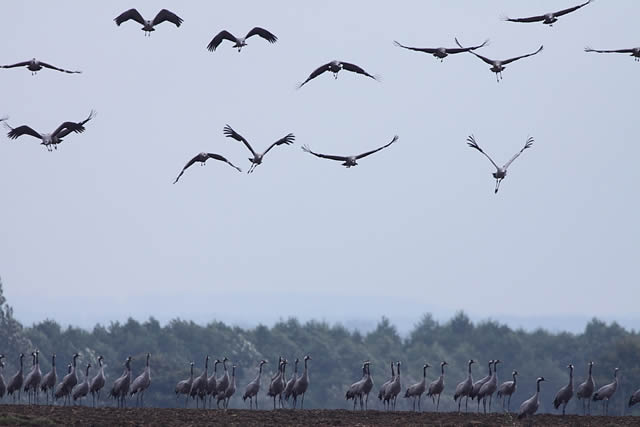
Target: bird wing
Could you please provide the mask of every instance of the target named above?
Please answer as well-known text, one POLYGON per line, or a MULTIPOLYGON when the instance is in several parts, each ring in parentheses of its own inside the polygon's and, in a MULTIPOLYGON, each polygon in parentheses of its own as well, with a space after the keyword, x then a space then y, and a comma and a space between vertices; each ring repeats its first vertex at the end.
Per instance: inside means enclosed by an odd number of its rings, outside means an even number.
POLYGON ((345 161, 349 158, 345 156, 330 155, 322 154, 314 152, 306 145, 302 145, 302 150, 315 156, 321 158, 339 161, 345 161))
POLYGON ((172 12, 166 9, 161 9, 155 17, 152 22, 152 27, 166 21, 168 21, 174 24, 179 28, 183 21, 184 20, 172 12))
POLYGON ((290 133, 278 140, 272 144, 264 151, 263 156, 267 154, 271 149, 277 145, 280 145, 284 144, 289 145, 293 143, 295 139, 295 136, 291 133, 290 133))
POLYGON ((460 48, 465 49, 470 53, 474 55, 482 60, 486 63, 490 65, 494 65, 494 61, 488 58, 478 54, 467 48, 463 47, 460 43, 457 38, 454 38, 454 39, 456 43, 460 48))
POLYGON ((559 11, 553 14, 557 17, 562 16, 566 14, 570 13, 583 7, 587 5, 593 1, 594 0, 588 0, 588 1, 582 4, 559 11))
POLYGON ((39 62, 39 64, 43 67, 59 71, 67 73, 72 73, 70 74, 77 73, 81 73, 81 71, 72 71, 64 69, 59 68, 44 62, 39 62))
POLYGON ((505 21, 514 22, 525 23, 538 22, 542 21, 547 17, 544 15, 538 15, 540 16, 535 16, 523 18, 511 18, 505 17, 504 19, 505 21))
POLYGON ((14 128, 5 123, 6 127, 10 130, 7 135, 9 139, 15 139, 23 135, 29 135, 39 139, 41 139, 42 135, 30 127, 26 125, 24 125, 14 128))
POLYGON ((343 69, 360 74, 364 75, 371 78, 375 80, 377 80, 376 76, 371 75, 365 71, 365 70, 358 66, 357 65, 345 62, 341 62, 342 66, 343 69))
MULTIPOLYGON (((432 54, 434 53, 439 49, 435 48, 421 48, 411 47, 403 45, 396 41, 394 41, 394 45, 410 50, 422 52, 432 54)), ((448 48, 447 51, 449 51, 448 48)))
POLYGON ((59 138, 62 138, 68 135, 72 132, 81 133, 85 131, 84 125, 93 118, 94 118, 96 114, 94 110, 91 110, 90 114, 85 120, 78 122, 65 122, 60 125, 56 131, 54 131, 53 135, 58 135, 59 138))
POLYGON ((542 44, 539 49, 532 53, 527 54, 516 57, 501 61, 503 65, 506 65, 517 60, 527 57, 535 55, 544 49, 542 44))
POLYGON ((322 65, 312 72, 306 80, 298 85, 298 89, 300 88, 308 82, 313 79, 325 72, 328 71, 328 70, 331 63, 330 61, 329 63, 322 65))
POLYGON ((13 68, 17 67, 26 66, 30 64, 30 61, 25 61, 21 62, 9 65, 4 65, 0 68, 13 68))
POLYGON ((123 22, 132 19, 140 24, 144 26, 146 24, 144 19, 136 9, 132 8, 124 12, 120 15, 113 19, 119 27, 123 22))
POLYGON ((237 41, 236 37, 232 35, 232 34, 225 30, 222 30, 214 37, 208 45, 207 48, 210 51, 215 51, 216 49, 220 44, 223 40, 228 40, 232 42, 236 43, 237 41))
POLYGON ((632 48, 627 49, 607 50, 599 50, 593 49, 589 47, 585 47, 585 52, 607 53, 634 53, 634 49, 632 48))
POLYGON ((483 47, 489 43, 488 39, 481 44, 476 46, 467 47, 463 48, 464 47, 456 48, 446 48, 446 52, 450 54, 454 54, 458 53, 467 52, 483 47))
POLYGON ((221 155, 213 153, 207 153, 207 157, 210 158, 221 161, 226 163, 237 170, 237 171, 241 172, 240 168, 236 166, 224 157, 221 155))
MULTIPOLYGON (((488 158, 491 162, 498 170, 500 169, 498 166, 489 155, 484 152, 479 146, 475 140, 474 134, 467 137, 467 143, 470 147, 474 148, 480 152, 488 158)), ((484 384, 484 382, 488 381, 488 377, 486 377, 476 383, 477 384, 482 381, 485 381, 480 384, 484 384)))
POLYGON ((204 158, 199 154, 195 156, 184 166, 179 174, 173 183, 174 184, 178 182, 178 181, 185 171, 187 169, 191 166, 196 162, 199 162, 206 161, 206 158, 204 158))
POLYGON ((520 156, 521 153, 532 146, 534 141, 533 137, 528 137, 525 144, 523 148, 510 159, 502 168, 506 170, 513 161, 520 156))
POLYGON ((249 31, 245 37, 245 39, 247 39, 255 35, 257 35, 270 42, 270 43, 274 43, 277 41, 277 37, 273 34, 265 29, 264 29, 260 27, 254 27, 253 29, 249 31))
POLYGON ((356 159, 360 159, 366 157, 379 151, 389 146, 398 140, 399 137, 396 134, 391 141, 383 146, 380 147, 376 149, 363 153, 356 156, 356 159))
POLYGON ((224 126, 223 132, 226 137, 230 137, 238 141, 239 141, 243 142, 245 146, 249 149, 254 156, 256 156, 256 154, 254 150, 245 138, 243 137, 234 130, 233 130, 228 124, 224 126))

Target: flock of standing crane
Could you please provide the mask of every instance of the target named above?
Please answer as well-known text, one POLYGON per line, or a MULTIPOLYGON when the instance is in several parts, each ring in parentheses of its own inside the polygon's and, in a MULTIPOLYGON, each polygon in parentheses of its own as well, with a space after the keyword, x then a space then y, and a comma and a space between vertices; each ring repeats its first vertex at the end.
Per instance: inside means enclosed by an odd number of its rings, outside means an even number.
MULTIPOLYGON (((29 404, 38 404, 40 391, 45 394, 47 405, 51 394, 51 403, 63 398, 63 405, 80 402, 91 394, 93 407, 97 406, 101 392, 106 383, 102 356, 98 356, 97 362, 99 369, 96 376, 90 377, 91 362, 86 363, 83 381, 79 381, 77 370, 78 353, 73 354, 65 376, 58 382, 55 353, 51 357, 52 369, 43 376, 39 364, 39 350, 32 352, 32 369, 24 376, 24 353, 19 355, 19 369, 7 383, 0 371, 0 397, 12 396, 14 402, 21 400, 21 391, 27 392, 29 404)), ((212 375, 208 372, 210 356, 206 354, 203 372, 194 378, 194 362, 190 362, 190 376, 178 382, 175 388, 176 400, 185 395, 185 409, 190 399, 196 400, 196 407, 211 408, 214 399, 218 409, 228 409, 230 400, 237 392, 236 377, 236 365, 231 365, 231 376, 227 365, 228 357, 214 360, 212 375), (223 368, 222 375, 217 376, 217 367, 221 363, 223 368)), ((488 374, 479 380, 473 381, 472 366, 476 361, 472 359, 468 361, 468 370, 466 378, 456 386, 453 397, 460 413, 463 398, 468 413, 468 399, 476 400, 478 413, 482 402, 484 413, 490 412, 493 395, 502 400, 502 410, 509 413, 511 397, 517 389, 517 370, 512 371, 512 380, 498 384, 498 365, 502 361, 498 359, 488 361, 488 374)), ((306 354, 302 360, 304 367, 302 373, 298 374, 299 358, 295 359, 293 372, 287 381, 286 374, 287 359, 281 356, 278 360, 278 371, 270 378, 266 395, 273 400, 273 409, 284 408, 290 400, 294 410, 300 397, 300 409, 304 408, 304 398, 310 384, 308 363, 311 357, 306 354)), ((114 381, 108 396, 115 399, 117 407, 126 407, 127 398, 136 395, 136 406, 144 406, 144 393, 151 386, 150 353, 147 353, 144 371, 132 381, 131 356, 126 358, 122 375, 114 381)), ((608 415, 608 405, 618 388, 618 368, 615 368, 613 381, 597 389, 592 374, 594 362, 588 362, 588 377, 575 389, 575 397, 583 402, 583 414, 591 414, 591 401, 603 401, 603 414, 608 415)), ((438 413, 441 395, 445 388, 445 367, 449 363, 441 361, 439 377, 427 384, 427 369, 432 365, 424 363, 422 380, 405 388, 404 397, 412 399, 412 409, 422 411, 421 400, 424 393, 431 398, 438 413)), ((350 385, 345 394, 346 401, 353 400, 354 411, 358 402, 362 411, 368 409, 368 398, 375 385, 370 369, 371 361, 365 361, 362 365, 362 378, 350 385)), ((377 396, 387 410, 396 410, 397 399, 402 390, 401 361, 390 362, 391 378, 381 385, 377 396)), ((265 360, 259 360, 257 376, 247 384, 242 398, 245 403, 249 399, 249 409, 258 409, 258 395, 261 389, 263 366, 269 363, 265 360)), ((574 395, 574 366, 569 363, 569 382, 556 393, 553 403, 555 410, 562 406, 563 416, 567 405, 574 395)), ((535 394, 520 404, 518 419, 534 415, 539 407, 540 384, 545 377, 537 377, 535 394)), ((640 401, 640 389, 629 397, 628 404, 630 408, 640 401)), ((4 355, 0 354, 0 368, 4 368, 4 355)))
MULTIPOLYGON (((495 73, 498 83, 502 78, 502 73, 507 65, 518 60, 536 55, 543 50, 543 45, 533 52, 502 60, 491 59, 477 53, 477 50, 487 45, 488 40, 478 45, 464 47, 456 37, 455 41, 458 47, 450 48, 441 47, 431 48, 410 47, 395 41, 395 45, 404 49, 430 54, 441 60, 452 54, 469 53, 488 64, 491 71, 495 73)), ((72 133, 80 133, 85 130, 84 125, 95 116, 93 110, 88 118, 79 122, 64 122, 51 134, 39 133, 26 124, 13 128, 6 123, 6 118, 1 119, 9 129, 8 138, 14 139, 24 135, 29 135, 39 139, 48 150, 56 149, 62 138, 72 133)), ((133 7, 113 19, 118 27, 129 20, 139 23, 144 34, 150 36, 159 24, 168 22, 180 27, 185 20, 167 9, 161 9, 151 21, 146 19, 133 7)), ((207 46, 207 50, 214 53, 224 40, 230 41, 239 52, 246 46, 249 38, 257 36, 272 44, 277 42, 277 36, 262 27, 254 27, 243 37, 237 37, 225 29, 216 34, 207 46)), ((334 60, 322 65, 313 71, 298 87, 299 88, 326 72, 332 72, 335 78, 342 69, 379 81, 377 76, 370 74, 358 65, 343 61, 334 60)), ((227 125, 224 129, 224 135, 243 143, 251 153, 249 173, 262 163, 264 156, 275 146, 292 144, 296 137, 291 133, 273 143, 263 153, 257 153, 245 138, 227 125)), ((576 11, 594 1, 589 0, 581 4, 558 11, 522 18, 503 18, 507 22, 524 23, 541 22, 550 26, 557 22, 560 17, 576 11)), ((323 154, 312 151, 306 144, 302 146, 303 151, 320 158, 339 161, 347 168, 356 166, 358 160, 382 150, 397 141, 397 135, 388 144, 358 155, 341 155, 323 154)), ((524 147, 510 160, 501 167, 480 148, 472 134, 467 140, 469 146, 479 151, 487 157, 496 169, 492 174, 496 180, 495 193, 497 193, 501 182, 506 176, 509 165, 526 149, 532 146, 534 138, 528 137, 524 147)), ((241 168, 236 166, 225 157, 216 153, 200 152, 187 162, 174 181, 174 185, 189 167, 197 163, 204 165, 207 160, 212 159, 226 163, 241 173, 241 168)), ((45 68, 67 73, 79 73, 81 72, 60 68, 33 58, 29 60, 2 66, 0 68, 26 67, 34 74, 45 68)), ((629 53, 638 61, 640 57, 640 47, 614 50, 598 50, 587 47, 584 51, 603 53, 629 53)))
MULTIPOLYGON (((498 398, 502 398, 502 410, 509 413, 511 396, 516 392, 518 371, 512 371, 512 380, 498 384, 497 365, 502 362, 498 359, 488 361, 489 374, 474 382, 472 374, 472 364, 477 362, 472 359, 468 361, 468 376, 456 386, 453 398, 458 404, 458 412, 461 412, 462 399, 465 399, 465 411, 468 411, 468 399, 477 399, 477 412, 480 412, 480 401, 483 405, 483 413, 487 413, 487 401, 490 412, 494 393, 498 398)), ((576 388, 575 396, 583 402, 583 414, 591 414, 591 401, 603 401, 603 414, 607 415, 609 401, 614 395, 618 386, 617 373, 619 369, 615 368, 613 382, 596 389, 592 374, 593 361, 588 363, 588 378, 576 388)), ((439 411, 440 397, 444 390, 445 367, 448 363, 444 360, 440 364, 441 373, 439 377, 427 385, 427 368, 432 367, 426 362, 423 366, 423 376, 421 381, 406 388, 404 398, 412 398, 413 410, 421 411, 421 398, 424 393, 433 400, 436 412, 439 411)), ((374 383, 370 370, 371 361, 365 361, 362 366, 362 378, 349 387, 345 396, 347 401, 352 399, 354 411, 359 400, 360 409, 368 409, 368 398, 374 387, 374 383)), ((401 362, 390 362, 391 378, 380 386, 377 396, 387 410, 395 410, 397 398, 402 391, 401 374, 401 362)), ((573 372, 574 366, 569 363, 569 382, 558 391, 553 401, 555 410, 562 406, 562 414, 565 415, 566 406, 574 395, 573 372)), ((539 407, 540 383, 546 379, 539 376, 536 380, 536 392, 519 406, 518 419, 529 417, 535 414, 539 407)), ((640 401, 640 388, 630 398, 628 404, 630 408, 640 401)))
MULTIPOLYGON (((99 369, 95 376, 90 376, 91 362, 86 363, 83 380, 79 382, 77 366, 78 353, 73 354, 65 376, 58 382, 55 353, 51 359, 51 370, 43 376, 39 362, 39 350, 32 352, 32 369, 24 376, 24 353, 18 356, 19 370, 6 382, 0 370, 0 400, 6 395, 12 397, 14 403, 21 400, 22 391, 27 393, 29 404, 38 404, 40 392, 44 393, 48 405, 50 395, 52 404, 63 398, 63 404, 79 403, 91 393, 93 407, 98 405, 100 394, 106 383, 102 356, 98 356, 97 361, 99 369)), ((184 407, 188 406, 189 399, 195 399, 196 406, 211 407, 215 398, 217 408, 228 408, 230 399, 236 394, 236 365, 231 365, 231 376, 227 366, 229 359, 225 356, 222 360, 214 359, 212 375, 208 375, 210 356, 206 354, 204 368, 200 376, 194 377, 194 362, 190 362, 190 376, 186 379, 178 382, 175 388, 176 400, 182 395, 186 396, 184 407), (217 377, 217 367, 220 363, 223 367, 223 374, 217 377)), ((304 408, 304 398, 309 386, 308 361, 313 359, 306 354, 303 358, 304 370, 298 375, 299 358, 295 358, 293 375, 286 381, 287 359, 280 357, 278 363, 278 372, 270 379, 267 395, 273 399, 273 406, 283 408, 290 398, 294 409, 300 396, 300 408, 304 408)), ((144 407, 144 393, 151 386, 150 353, 147 353, 145 367, 142 373, 132 381, 131 356, 126 358, 122 375, 114 381, 108 396, 115 399, 117 407, 126 407, 127 398, 136 395, 136 406, 144 407)), ((249 398, 249 409, 258 408, 258 394, 261 388, 263 365, 267 364, 267 360, 261 360, 258 364, 258 372, 256 377, 246 385, 242 398, 245 402, 249 398)), ((0 369, 4 368, 4 354, 0 354, 0 369)))

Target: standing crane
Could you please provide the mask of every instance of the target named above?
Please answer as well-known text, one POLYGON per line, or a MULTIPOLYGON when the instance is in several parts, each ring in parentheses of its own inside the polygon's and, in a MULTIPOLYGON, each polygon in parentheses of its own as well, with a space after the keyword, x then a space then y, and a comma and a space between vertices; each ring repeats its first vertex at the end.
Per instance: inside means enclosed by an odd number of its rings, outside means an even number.
POLYGON ((444 389, 444 373, 445 375, 444 367, 449 364, 445 361, 441 361, 441 374, 439 378, 431 383, 430 384, 428 390, 427 396, 432 397, 433 402, 436 406, 436 412, 440 411, 439 410, 439 402, 441 394, 444 389), (436 405, 435 394, 438 396, 437 403, 436 405))
POLYGON ((143 408, 144 404, 144 393, 149 387, 151 383, 150 370, 150 353, 147 353, 146 358, 146 362, 145 367, 142 373, 137 377, 135 379, 131 385, 130 390, 130 396, 136 395, 136 404, 143 408))
POLYGON ((253 409, 253 400, 255 397, 255 408, 258 409, 258 393, 260 389, 260 385, 263 365, 269 363, 265 360, 261 360, 258 364, 258 373, 256 377, 246 386, 244 395, 242 396, 244 402, 248 397, 250 401, 250 409, 253 409))
POLYGON ((302 374, 296 381, 293 387, 292 393, 293 397, 293 401, 294 409, 296 408, 297 398, 298 396, 302 396, 301 401, 301 409, 303 409, 304 403, 304 398, 309 386, 308 361, 312 359, 309 355, 305 355, 304 359, 304 369, 302 374))
POLYGON ((416 411, 416 397, 417 399, 418 407, 418 411, 421 411, 421 398, 422 394, 426 391, 426 372, 427 368, 431 366, 427 363, 423 364, 423 377, 421 381, 408 387, 405 393, 405 398, 413 397, 413 410, 416 411))
POLYGON ((594 364, 593 360, 588 363, 588 378, 582 383, 577 387, 576 396, 578 400, 582 399, 583 407, 583 414, 587 414, 587 409, 585 406, 587 403, 589 416, 591 414, 590 410, 590 406, 591 398, 595 389, 595 383, 592 374, 592 369, 594 364))
POLYGON ((539 400, 540 386, 540 382, 544 381, 544 377, 538 377, 536 381, 536 393, 531 397, 523 402, 520 407, 518 417, 516 418, 521 419, 533 416, 538 409, 540 404, 539 400))
POLYGON ((597 401, 603 400, 603 414, 608 416, 608 411, 609 401, 613 396, 617 390, 618 382, 617 373, 620 368, 615 368, 614 373, 614 382, 610 383, 599 388, 594 394, 592 400, 597 401))
POLYGON ((557 393, 554 399, 553 404, 555 409, 558 409, 560 405, 563 405, 562 414, 564 417, 566 406, 573 396, 573 375, 574 365, 570 364, 566 366, 569 370, 569 383, 561 388, 557 393))
POLYGON ((497 396, 498 398, 503 397, 502 407, 504 411, 505 396, 508 396, 508 401, 506 413, 510 413, 510 401, 512 396, 515 392, 517 387, 517 382, 516 380, 518 373, 515 369, 512 373, 512 381, 507 381, 503 383, 498 387, 497 396))
POLYGON ((457 401, 459 398, 458 405, 458 413, 462 412, 461 411, 461 405, 462 397, 466 397, 465 404, 465 411, 468 412, 468 399, 471 392, 473 388, 473 382, 471 366, 475 362, 472 358, 468 362, 468 374, 467 378, 456 386, 456 390, 454 396, 454 401, 457 401))
POLYGON ((96 405, 99 401, 100 393, 106 382, 106 378, 104 372, 103 359, 104 359, 102 355, 98 355, 98 360, 99 370, 95 377, 91 380, 90 385, 90 392, 92 396, 92 401, 94 408, 96 405))

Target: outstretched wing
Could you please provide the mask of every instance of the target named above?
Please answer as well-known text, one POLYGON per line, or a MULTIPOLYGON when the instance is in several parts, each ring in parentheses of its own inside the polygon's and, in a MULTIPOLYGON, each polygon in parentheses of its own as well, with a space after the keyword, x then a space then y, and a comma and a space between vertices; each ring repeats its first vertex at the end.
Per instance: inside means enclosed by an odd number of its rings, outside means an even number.
POLYGON ((544 15, 541 15, 537 16, 522 18, 512 18, 504 17, 504 20, 510 22, 527 23, 545 21, 543 20, 547 17, 544 15))
POLYGON ((13 128, 6 123, 4 123, 6 127, 10 130, 7 135, 9 139, 15 139, 23 135, 29 135, 34 137, 38 139, 42 138, 41 134, 36 131, 30 127, 26 125, 18 126, 20 127, 13 128))
POLYGON ((539 52, 543 50, 543 45, 541 45, 539 49, 532 53, 527 54, 512 58, 505 60, 504 59, 501 64, 506 65, 517 60, 531 56, 538 54, 539 52))
POLYGON ((94 110, 91 110, 90 114, 85 120, 78 122, 65 122, 60 125, 52 135, 59 135, 59 138, 63 138, 68 135, 72 132, 81 133, 85 131, 84 125, 89 121, 94 118, 96 114, 94 110))
POLYGON ((81 73, 81 71, 72 71, 64 69, 59 68, 44 62, 41 62, 40 60, 39 64, 43 67, 59 71, 67 73, 81 73))
POLYGON ((237 167, 230 162, 224 157, 220 155, 213 153, 200 153, 193 157, 183 168, 173 183, 174 184, 178 182, 178 181, 185 171, 187 169, 195 163, 198 162, 205 162, 207 159, 212 158, 216 160, 222 161, 228 164, 240 172, 241 172, 241 169, 237 167))
POLYGON ((289 145, 293 143, 295 139, 295 137, 291 132, 284 137, 280 139, 272 144, 264 151, 263 156, 267 154, 272 148, 278 145, 283 145, 281 144, 289 145))
POLYGON ((525 144, 523 148, 510 159, 502 168, 506 170, 513 161, 520 156, 521 153, 532 146, 534 141, 533 137, 528 137, 525 144))
POLYGON ((450 54, 453 54, 465 52, 469 52, 474 50, 485 46, 489 43, 489 38, 482 43, 482 44, 475 46, 468 47, 462 48, 463 47, 457 48, 446 48, 446 52, 450 54))
POLYGON ((239 172, 243 172, 240 168, 236 166, 223 156, 218 154, 212 153, 207 153, 207 157, 210 158, 227 163, 229 165, 235 169, 239 172))
POLYGON ((399 137, 396 134, 391 141, 383 146, 380 147, 376 149, 363 153, 356 156, 356 159, 360 159, 366 157, 383 149, 388 147, 398 140, 399 137))
POLYGON ((247 39, 255 35, 257 35, 261 37, 271 43, 275 43, 277 41, 277 37, 273 34, 265 29, 264 29, 260 27, 256 27, 249 31, 245 37, 245 39, 247 39))
POLYGON ((588 1, 582 4, 572 7, 556 12, 553 14, 557 17, 570 13, 579 9, 587 5, 593 1, 594 0, 588 0, 588 1))
POLYGON ((30 64, 30 61, 25 61, 21 62, 9 65, 4 65, 0 67, 1 68, 12 68, 26 66, 30 64))
POLYGON ((246 139, 239 134, 234 130, 227 124, 223 129, 223 132, 226 137, 229 137, 241 142, 243 142, 245 146, 249 149, 254 156, 256 156, 256 153, 246 139))
POLYGON ((144 26, 146 24, 144 19, 136 9, 132 8, 124 12, 120 15, 113 19, 119 27, 124 21, 133 20, 144 26))
POLYGON ((410 50, 422 52, 432 54, 434 53, 439 49, 435 48, 421 48, 411 47, 403 45, 396 41, 394 41, 394 45, 410 50))
POLYGON ((346 156, 329 155, 317 153, 312 151, 307 145, 302 145, 302 150, 315 156, 321 158, 339 161, 345 161, 349 158, 346 156))
POLYGON ((191 166, 196 162, 201 162, 206 161, 206 157, 203 157, 201 152, 199 154, 193 157, 183 168, 173 183, 174 184, 178 182, 178 181, 185 171, 187 169, 191 166))
POLYGON ((476 142, 475 139, 474 135, 470 135, 467 139, 467 143, 470 147, 474 148, 480 152, 487 157, 496 168, 498 170, 500 169, 490 156, 483 151, 476 142))
POLYGON ((323 65, 318 68, 312 72, 306 80, 298 85, 298 89, 300 88, 308 82, 313 79, 317 77, 328 70, 330 65, 331 65, 331 62, 328 63, 323 65))
POLYGON ((183 21, 184 20, 172 12, 166 9, 161 9, 155 17, 152 22, 152 26, 155 26, 163 22, 168 21, 174 24, 179 28, 183 21))
POLYGON ((634 49, 632 48, 627 49, 607 50, 599 50, 593 49, 588 46, 584 48, 585 52, 608 53, 634 53, 634 49))
POLYGON ((461 48, 466 50, 470 53, 474 55, 485 62, 486 63, 490 65, 494 65, 494 61, 488 58, 473 52, 473 50, 463 47, 460 43, 457 38, 454 38, 455 41, 457 45, 461 48))
POLYGON ((364 75, 371 78, 375 80, 379 80, 374 76, 368 73, 363 69, 357 65, 345 62, 341 62, 342 66, 343 69, 360 74, 364 75))
POLYGON ((228 40, 236 44, 237 40, 232 34, 225 30, 222 30, 214 37, 208 45, 207 48, 210 51, 215 51, 216 49, 220 44, 223 40, 228 40))

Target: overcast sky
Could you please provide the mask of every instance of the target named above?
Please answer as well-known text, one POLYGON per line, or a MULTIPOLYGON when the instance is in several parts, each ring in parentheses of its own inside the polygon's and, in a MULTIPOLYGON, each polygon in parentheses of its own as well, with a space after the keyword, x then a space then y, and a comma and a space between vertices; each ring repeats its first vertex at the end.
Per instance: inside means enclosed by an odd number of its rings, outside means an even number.
POLYGON ((250 324, 294 316, 358 324, 384 316, 411 325, 429 310, 444 320, 461 308, 475 319, 504 319, 514 326, 539 324, 555 329, 584 327, 558 321, 596 316, 637 328, 640 225, 637 111, 640 65, 627 55, 584 53, 583 48, 624 48, 637 46, 638 1, 596 2, 560 19, 555 25, 502 23, 501 15, 528 16, 575 5, 577 1, 317 2, 164 2, 9 1, 3 3, 3 65, 36 57, 62 68, 83 70, 78 76, 45 69, 34 76, 26 69, 0 69, 1 114, 9 114, 11 126, 25 124, 49 133, 63 121, 84 119, 92 108, 99 113, 82 135, 71 135, 51 154, 32 137, 0 141, 0 271, 6 296, 18 319, 28 324, 48 318, 89 328, 96 322, 134 318, 213 320, 250 324), (221 133, 227 122, 259 150, 292 131, 296 144, 274 148, 250 176, 213 161, 187 171, 177 185, 171 183, 184 164, 199 151, 218 152, 248 170, 248 150, 221 133), (545 48, 539 55, 509 64, 499 85, 486 64, 469 54, 452 55, 441 62, 431 56, 394 47, 393 40, 415 47, 455 46, 454 37, 469 45, 492 39, 479 53, 499 60, 545 48), (149 20, 164 6, 185 19, 180 28, 164 22, 147 38, 133 20, 117 27, 112 19, 132 6, 149 20), (205 47, 221 28, 242 36, 255 25, 267 28, 279 37, 274 45, 256 37, 239 53, 226 41, 212 54, 205 47), (533 135, 535 142, 511 167, 496 196, 491 163, 464 143, 472 132, 481 146, 502 165, 533 135), (379 82, 347 72, 320 76, 298 91, 294 87, 320 65, 334 59, 353 62, 383 79, 379 82), (330 154, 354 154, 385 144, 397 133, 399 142, 349 168, 302 153, 301 145, 330 154))

